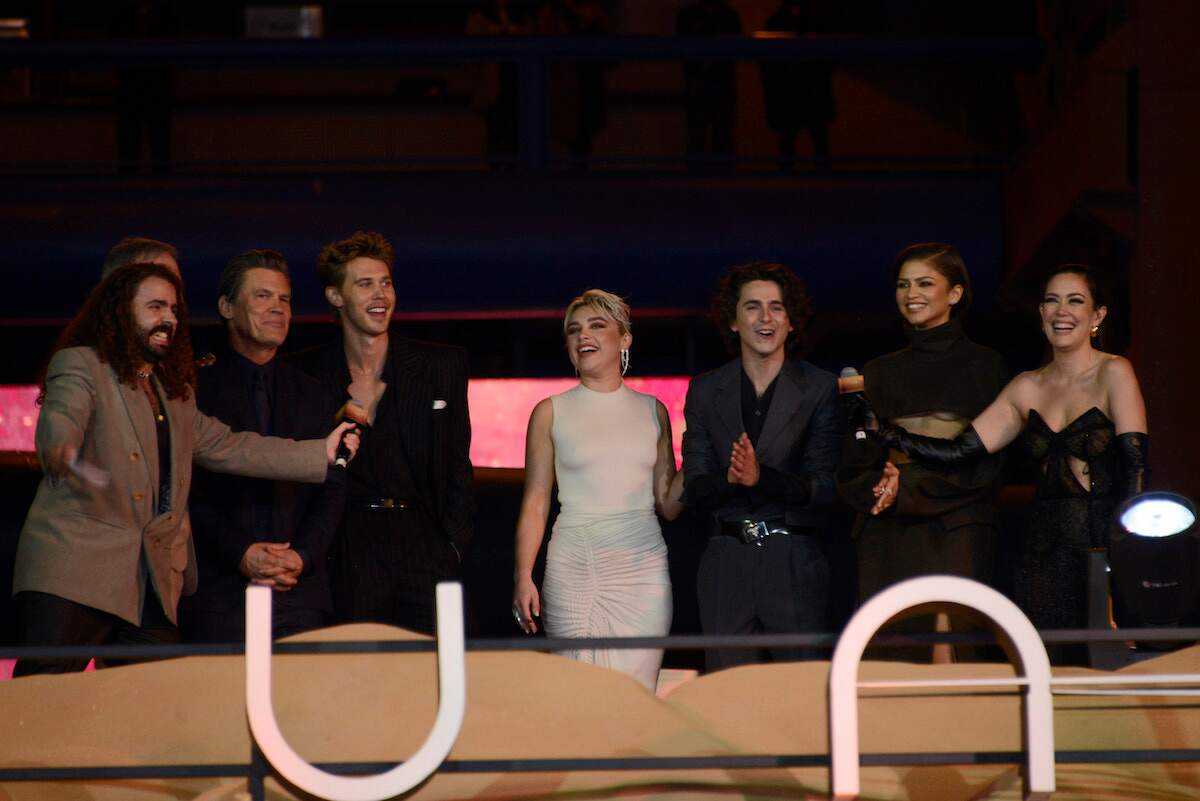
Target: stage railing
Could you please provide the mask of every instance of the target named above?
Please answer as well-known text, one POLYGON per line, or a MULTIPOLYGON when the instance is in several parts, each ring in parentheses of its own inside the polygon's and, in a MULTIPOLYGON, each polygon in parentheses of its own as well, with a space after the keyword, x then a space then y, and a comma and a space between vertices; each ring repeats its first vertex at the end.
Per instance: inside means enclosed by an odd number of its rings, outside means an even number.
MULTIPOLYGON (((910 580, 880 593, 860 610, 841 635, 829 634, 556 639, 463 639, 461 585, 445 583, 438 588, 438 634, 437 641, 270 643, 270 590, 254 587, 247 590, 247 644, 239 645, 28 647, 0 649, 0 656, 42 658, 95 656, 128 658, 247 654, 246 701, 253 750, 246 764, 158 764, 150 766, 0 768, 0 782, 222 777, 247 777, 252 799, 265 799, 263 780, 273 770, 294 785, 319 797, 350 801, 390 798, 408 790, 435 772, 446 773, 723 769, 831 767, 832 789, 837 798, 856 794, 858 768, 865 766, 993 765, 1027 762, 1026 797, 1043 797, 1054 789, 1054 763, 1200 762, 1200 749, 1111 749, 1054 751, 1049 695, 1053 686, 1060 693, 1079 693, 1078 686, 1137 686, 1184 684, 1192 686, 1136 690, 1136 694, 1200 695, 1200 674, 1075 677, 1051 677, 1043 642, 1129 641, 1200 641, 1200 629, 1055 630, 1038 633, 1010 601, 984 586, 955 577, 935 576, 910 580), (446 760, 465 714, 465 651, 562 650, 585 648, 756 648, 772 646, 836 646, 830 672, 830 754, 769 754, 728 756, 446 760), (270 654, 427 652, 438 650, 440 703, 434 726, 424 745, 404 763, 357 762, 307 763, 293 751, 279 732, 271 705, 270 654), (846 722, 857 720, 856 699, 859 688, 1016 687, 1026 692, 1028 740, 1023 751, 858 754, 857 731, 848 743, 846 722), (901 610, 927 602, 947 602, 980 609, 996 623, 1020 652, 1024 675, 1012 678, 858 682, 857 670, 864 646, 996 642, 987 634, 873 635, 877 628, 901 610)), ((1087 692, 1109 694, 1126 691, 1101 689, 1087 692)))

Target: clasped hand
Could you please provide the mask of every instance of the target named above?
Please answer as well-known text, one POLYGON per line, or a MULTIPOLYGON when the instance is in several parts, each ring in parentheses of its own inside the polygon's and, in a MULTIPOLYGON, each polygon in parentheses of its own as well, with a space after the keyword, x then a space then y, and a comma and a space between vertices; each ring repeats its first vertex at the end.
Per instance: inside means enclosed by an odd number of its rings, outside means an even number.
POLYGON ((297 584, 304 567, 303 559, 288 543, 258 542, 248 547, 241 560, 239 568, 252 584, 269 587, 277 591, 286 591, 291 589, 297 584))

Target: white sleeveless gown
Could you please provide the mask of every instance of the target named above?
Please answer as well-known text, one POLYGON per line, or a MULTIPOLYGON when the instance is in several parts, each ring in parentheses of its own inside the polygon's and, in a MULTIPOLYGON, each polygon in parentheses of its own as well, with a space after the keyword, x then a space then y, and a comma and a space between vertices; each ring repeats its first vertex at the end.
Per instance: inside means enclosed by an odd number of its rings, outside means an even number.
MULTIPOLYGON (((551 398, 554 412, 551 434, 555 450, 555 466, 561 510, 554 525, 547 555, 542 615, 549 637, 665 636, 669 633, 673 610, 666 548, 654 509, 653 476, 659 430, 655 398, 623 386, 610 394, 597 392, 580 385, 551 398)), ((655 688, 663 650, 588 650, 567 651, 566 656, 629 673, 651 690, 655 688)))

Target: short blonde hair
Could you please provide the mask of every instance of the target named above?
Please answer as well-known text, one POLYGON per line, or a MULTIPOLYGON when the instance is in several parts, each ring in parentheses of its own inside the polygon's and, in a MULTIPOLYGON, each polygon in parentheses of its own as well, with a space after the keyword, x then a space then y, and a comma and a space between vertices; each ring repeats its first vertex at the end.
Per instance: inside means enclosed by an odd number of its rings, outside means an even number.
POLYGON ((563 332, 565 337, 567 326, 573 314, 582 307, 589 307, 612 319, 618 326, 619 332, 623 335, 631 332, 630 307, 622 298, 612 293, 599 289, 589 289, 571 301, 566 308, 563 324, 563 332))

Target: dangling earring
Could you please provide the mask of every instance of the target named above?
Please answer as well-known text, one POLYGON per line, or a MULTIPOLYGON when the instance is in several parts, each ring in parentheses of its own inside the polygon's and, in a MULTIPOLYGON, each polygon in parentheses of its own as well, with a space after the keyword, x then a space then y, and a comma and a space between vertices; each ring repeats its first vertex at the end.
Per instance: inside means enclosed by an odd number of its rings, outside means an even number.
POLYGON ((1098 324, 1093 326, 1090 331, 1090 335, 1092 339, 1096 339, 1098 336, 1100 328, 1098 324))
POLYGON ((626 373, 630 364, 630 354, 628 349, 622 349, 620 353, 621 373, 623 377, 626 373))

